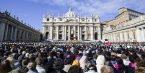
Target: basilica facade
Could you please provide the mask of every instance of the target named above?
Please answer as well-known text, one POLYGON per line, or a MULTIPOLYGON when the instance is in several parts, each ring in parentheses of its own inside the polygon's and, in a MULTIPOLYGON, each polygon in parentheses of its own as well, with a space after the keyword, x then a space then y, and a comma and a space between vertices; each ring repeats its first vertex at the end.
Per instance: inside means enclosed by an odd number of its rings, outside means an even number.
POLYGON ((42 26, 42 32, 45 39, 48 40, 65 41, 69 41, 73 40, 80 41, 89 41, 100 40, 101 38, 101 32, 100 25, 100 21, 98 16, 93 16, 93 15, 89 17, 85 17, 77 16, 74 11, 70 8, 63 16, 53 16, 49 14, 44 16, 43 15, 42 26))

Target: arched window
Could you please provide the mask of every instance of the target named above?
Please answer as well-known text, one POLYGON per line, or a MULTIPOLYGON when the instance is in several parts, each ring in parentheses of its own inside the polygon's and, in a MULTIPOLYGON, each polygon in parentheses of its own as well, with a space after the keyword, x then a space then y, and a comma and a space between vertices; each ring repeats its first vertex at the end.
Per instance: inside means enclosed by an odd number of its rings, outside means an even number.
POLYGON ((49 18, 47 18, 47 21, 49 21, 49 18))

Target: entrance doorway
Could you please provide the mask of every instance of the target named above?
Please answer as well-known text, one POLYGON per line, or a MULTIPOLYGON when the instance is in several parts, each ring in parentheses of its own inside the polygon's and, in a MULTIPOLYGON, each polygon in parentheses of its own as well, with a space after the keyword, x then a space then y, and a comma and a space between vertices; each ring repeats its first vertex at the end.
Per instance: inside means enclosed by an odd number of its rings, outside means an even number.
POLYGON ((95 32, 95 40, 98 40, 98 34, 99 33, 95 32))
POLYGON ((45 39, 48 39, 49 32, 46 32, 45 37, 45 39))
POLYGON ((74 40, 74 34, 71 34, 70 36, 70 40, 74 40))

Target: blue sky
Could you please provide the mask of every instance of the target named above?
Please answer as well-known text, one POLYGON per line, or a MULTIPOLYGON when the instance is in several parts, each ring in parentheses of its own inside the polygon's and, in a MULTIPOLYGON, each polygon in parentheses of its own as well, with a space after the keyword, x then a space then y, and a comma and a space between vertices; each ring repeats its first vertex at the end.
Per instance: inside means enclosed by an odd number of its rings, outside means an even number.
POLYGON ((42 22, 42 16, 45 14, 50 13, 56 16, 59 15, 63 15, 68 9, 68 8, 72 7, 76 14, 83 16, 88 16, 92 14, 95 14, 99 16, 102 22, 106 20, 114 18, 118 13, 118 9, 122 7, 127 7, 138 11, 143 12, 145 13, 145 0, 0 0, 0 10, 2 11, 6 10, 10 12, 13 15, 15 15, 20 18, 19 19, 24 21, 25 22, 35 28, 41 30, 42 22))

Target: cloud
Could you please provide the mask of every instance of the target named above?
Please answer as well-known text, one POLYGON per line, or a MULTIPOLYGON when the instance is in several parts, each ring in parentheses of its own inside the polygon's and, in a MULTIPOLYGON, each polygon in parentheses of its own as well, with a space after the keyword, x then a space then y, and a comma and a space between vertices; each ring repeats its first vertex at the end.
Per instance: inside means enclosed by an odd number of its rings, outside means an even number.
POLYGON ((30 1, 44 3, 54 5, 66 7, 73 7, 71 8, 75 9, 76 12, 79 12, 77 13, 85 16, 89 15, 94 14, 101 16, 105 16, 110 14, 114 14, 117 13, 117 10, 122 7, 127 7, 132 8, 136 10, 143 11, 141 10, 145 8, 144 4, 145 2, 145 0, 32 0, 30 1))

